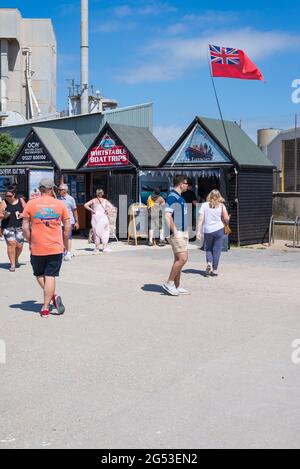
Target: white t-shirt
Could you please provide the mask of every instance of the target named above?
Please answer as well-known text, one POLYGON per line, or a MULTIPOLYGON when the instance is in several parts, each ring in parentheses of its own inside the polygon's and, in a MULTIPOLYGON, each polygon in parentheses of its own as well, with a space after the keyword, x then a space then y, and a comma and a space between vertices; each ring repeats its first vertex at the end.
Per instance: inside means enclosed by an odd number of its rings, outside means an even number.
POLYGON ((210 203, 207 202, 203 203, 199 211, 199 215, 204 215, 204 233, 211 233, 224 229, 224 224, 222 221, 222 215, 223 207, 222 203, 218 208, 210 208, 209 204, 210 203))

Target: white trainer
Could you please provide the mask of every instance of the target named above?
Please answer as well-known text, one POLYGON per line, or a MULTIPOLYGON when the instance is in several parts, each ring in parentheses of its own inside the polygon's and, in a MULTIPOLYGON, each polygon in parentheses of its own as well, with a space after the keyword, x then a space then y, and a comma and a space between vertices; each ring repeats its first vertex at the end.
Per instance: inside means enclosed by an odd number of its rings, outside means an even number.
POLYGON ((64 257, 64 261, 71 261, 72 257, 72 256, 70 252, 67 252, 64 257))
POLYGON ((179 293, 175 285, 171 285, 167 283, 164 283, 163 286, 163 288, 169 295, 174 296, 179 296, 179 293))
POLYGON ((103 253, 109 253, 113 251, 111 249, 107 247, 108 248, 103 249, 103 253))
POLYGON ((190 295, 190 292, 187 290, 181 287, 180 286, 177 290, 180 296, 181 295, 190 295))

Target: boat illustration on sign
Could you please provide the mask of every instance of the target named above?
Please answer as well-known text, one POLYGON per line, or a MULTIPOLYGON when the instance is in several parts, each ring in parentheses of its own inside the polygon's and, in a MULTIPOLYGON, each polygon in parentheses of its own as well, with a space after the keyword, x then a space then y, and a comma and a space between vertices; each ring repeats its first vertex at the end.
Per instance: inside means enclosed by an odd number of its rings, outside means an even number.
POLYGON ((101 147, 105 149, 111 149, 115 147, 115 141, 108 135, 110 134, 105 134, 105 135, 102 140, 100 144, 101 147))
POLYGON ((201 160, 204 161, 211 161, 213 158, 213 151, 211 147, 211 146, 206 143, 202 144, 198 145, 195 144, 190 146, 186 149, 186 157, 191 161, 201 160))

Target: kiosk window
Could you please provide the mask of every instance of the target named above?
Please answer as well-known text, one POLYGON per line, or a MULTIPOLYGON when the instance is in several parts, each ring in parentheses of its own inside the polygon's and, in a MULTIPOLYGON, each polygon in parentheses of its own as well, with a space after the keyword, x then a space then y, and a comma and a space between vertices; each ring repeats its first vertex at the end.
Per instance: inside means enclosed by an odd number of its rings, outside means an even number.
POLYGON ((153 192, 156 188, 160 188, 162 197, 166 198, 170 189, 170 182, 169 178, 156 176, 157 177, 146 176, 142 176, 140 179, 140 185, 141 203, 143 204, 147 204, 147 201, 149 197, 153 192))
POLYGON ((74 198, 78 205, 79 204, 85 204, 86 202, 86 182, 85 175, 81 174, 77 175, 65 175, 64 178, 65 182, 68 184, 69 190, 69 194, 74 198))

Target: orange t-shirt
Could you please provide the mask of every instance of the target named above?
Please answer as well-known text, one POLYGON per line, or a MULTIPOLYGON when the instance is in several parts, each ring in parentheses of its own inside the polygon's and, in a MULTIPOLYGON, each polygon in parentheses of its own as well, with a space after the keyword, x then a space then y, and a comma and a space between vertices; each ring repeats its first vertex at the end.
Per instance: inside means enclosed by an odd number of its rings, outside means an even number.
POLYGON ((69 211, 64 203, 48 195, 43 195, 42 197, 31 200, 27 203, 23 212, 23 217, 31 222, 31 251, 32 255, 39 256, 62 254, 64 251, 62 227, 62 223, 70 218, 69 211))

